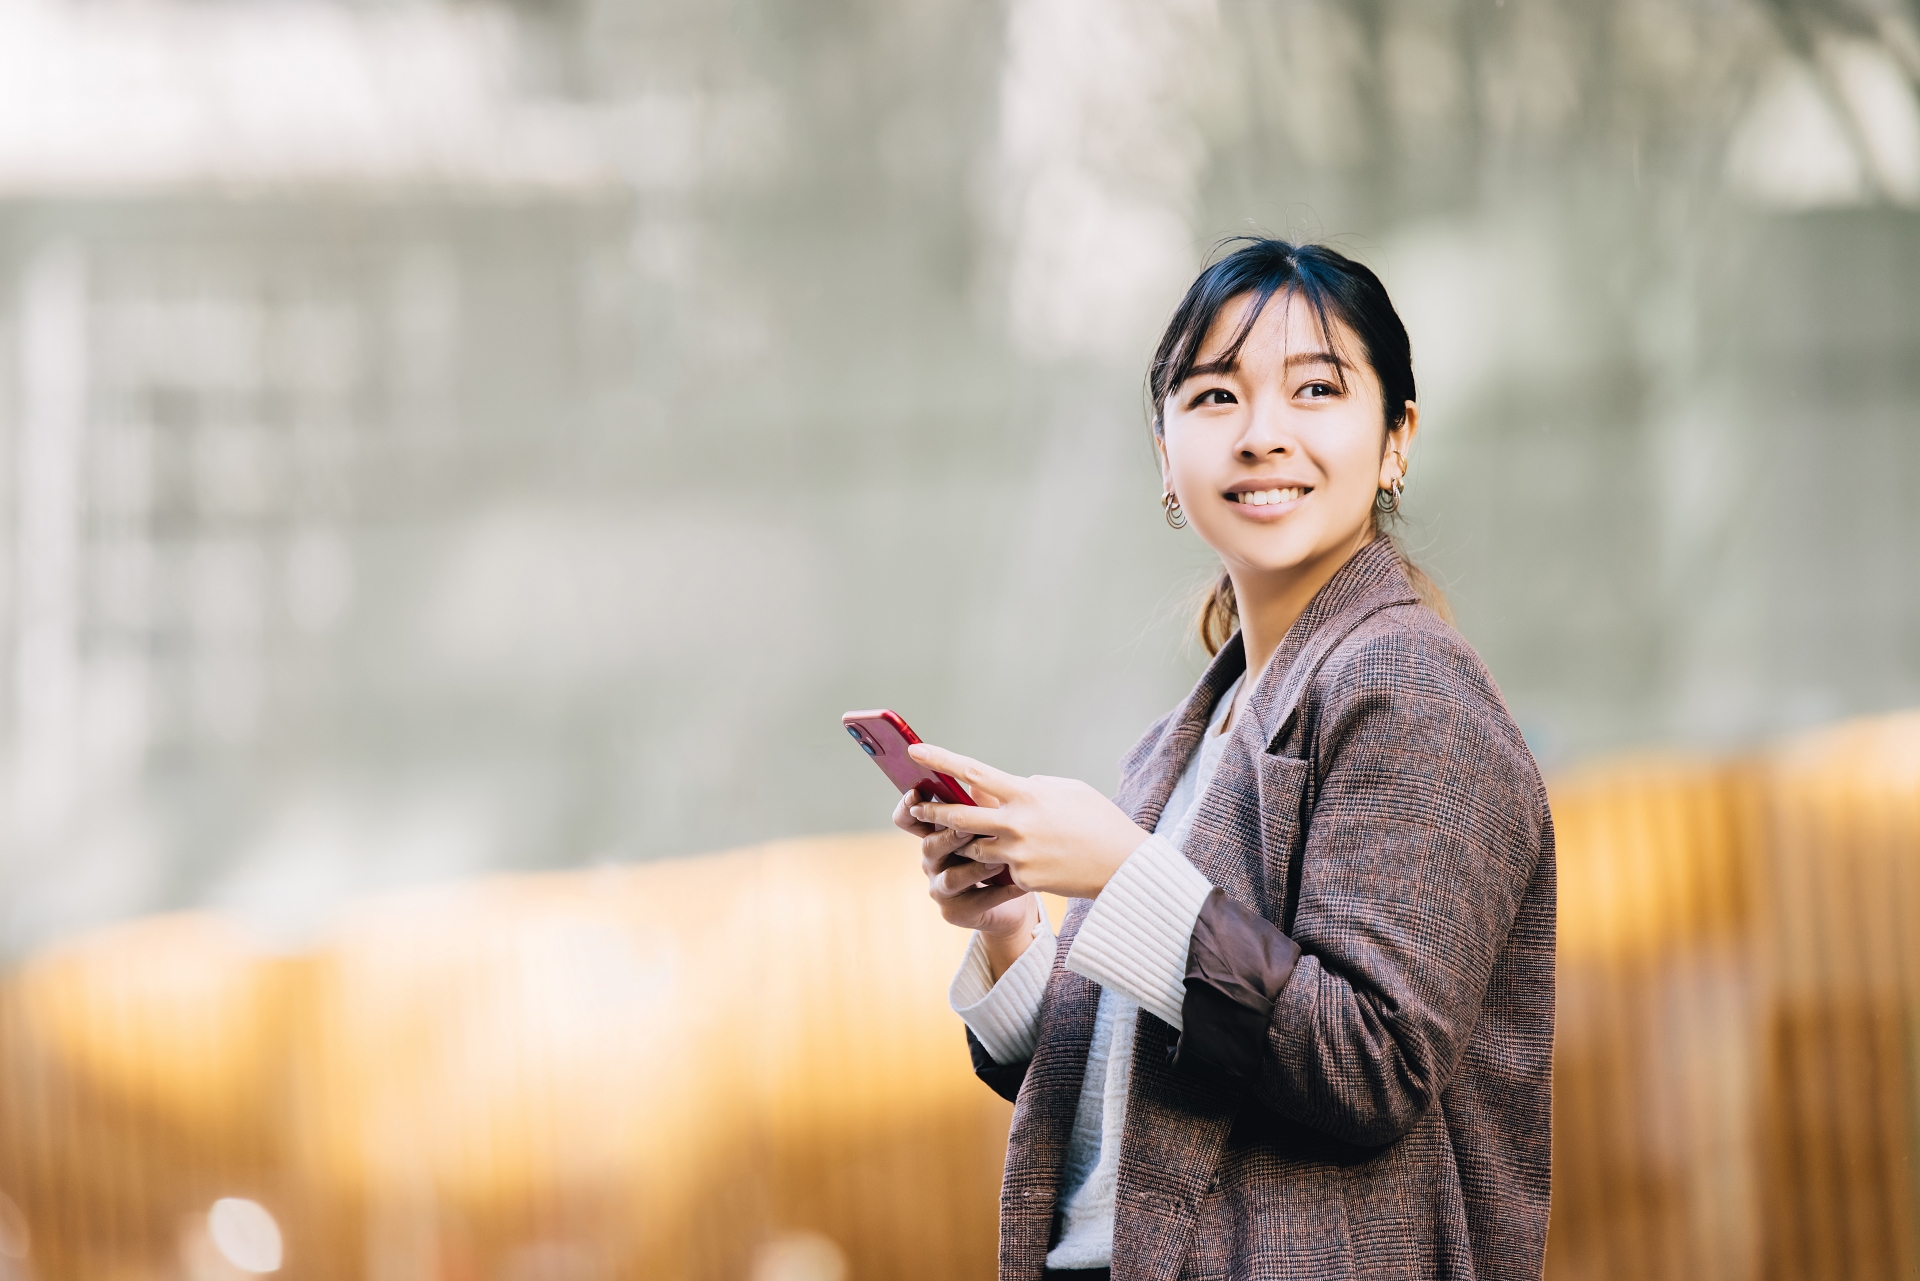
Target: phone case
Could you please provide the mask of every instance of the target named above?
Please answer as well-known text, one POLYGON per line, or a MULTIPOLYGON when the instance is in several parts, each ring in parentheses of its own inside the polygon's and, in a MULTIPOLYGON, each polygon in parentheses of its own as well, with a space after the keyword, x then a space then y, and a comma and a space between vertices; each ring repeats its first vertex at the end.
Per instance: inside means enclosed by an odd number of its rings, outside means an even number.
MULTIPOLYGON (((934 800, 951 804, 974 804, 959 782, 950 775, 925 769, 908 758, 907 748, 922 741, 900 715, 886 709, 845 712, 842 722, 848 733, 894 784, 896 794, 915 789, 934 800)), ((1013 884, 1010 872, 1003 868, 988 884, 1013 884)))

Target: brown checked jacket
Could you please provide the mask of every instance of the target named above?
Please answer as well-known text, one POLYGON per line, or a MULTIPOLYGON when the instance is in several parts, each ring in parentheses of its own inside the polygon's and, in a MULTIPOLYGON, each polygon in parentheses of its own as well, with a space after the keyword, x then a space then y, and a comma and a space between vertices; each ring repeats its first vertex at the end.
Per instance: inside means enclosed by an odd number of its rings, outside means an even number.
MULTIPOLYGON (((1118 1178, 1112 1275, 1119 1281, 1424 1278, 1512 1281, 1541 1276, 1548 1214, 1556 872, 1550 814, 1535 764, 1495 685, 1467 643, 1417 599, 1391 543, 1381 539, 1359 553, 1319 593, 1261 674, 1197 810, 1185 854, 1216 886, 1194 930, 1180 1031, 1141 1011, 1118 1178)), ((1099 987, 1064 967, 1089 901, 1068 909, 1042 1006, 1038 1045, 1029 1063, 996 1064, 969 1035, 981 1078, 1016 1102, 1002 1194, 1000 1274, 1005 1281, 1039 1281, 1054 1228, 1059 1185, 1095 1020, 1099 987)), ((1150 831, 1204 730, 1213 703, 1245 666, 1238 635, 1221 650, 1184 703, 1152 727, 1123 761, 1118 803, 1150 831)))

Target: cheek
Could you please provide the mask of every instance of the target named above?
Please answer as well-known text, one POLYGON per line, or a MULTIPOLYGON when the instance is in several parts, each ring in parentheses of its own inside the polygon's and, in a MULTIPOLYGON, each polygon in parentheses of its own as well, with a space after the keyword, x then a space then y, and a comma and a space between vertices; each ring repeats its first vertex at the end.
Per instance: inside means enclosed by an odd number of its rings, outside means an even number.
POLYGON ((1372 435, 1349 429, 1336 434, 1318 454, 1317 460, 1330 488, 1340 492, 1368 492, 1378 487, 1381 462, 1379 443, 1372 435))
POLYGON ((1173 459, 1170 468, 1170 475, 1178 492, 1191 499, 1198 498, 1203 491, 1210 491, 1211 486, 1203 468, 1197 465, 1191 456, 1173 459))
POLYGON ((1169 430, 1163 438, 1163 445, 1166 451, 1167 473, 1177 491, 1184 495, 1211 487, 1210 470, 1202 450, 1196 447, 1197 442, 1187 433, 1179 433, 1169 430))

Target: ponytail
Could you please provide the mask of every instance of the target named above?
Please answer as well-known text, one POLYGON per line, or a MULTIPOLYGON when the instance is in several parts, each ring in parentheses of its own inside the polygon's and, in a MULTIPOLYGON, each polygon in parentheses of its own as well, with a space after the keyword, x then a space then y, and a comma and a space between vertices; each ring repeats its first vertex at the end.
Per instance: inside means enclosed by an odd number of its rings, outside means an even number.
POLYGON ((1197 620, 1199 638, 1209 656, 1216 655, 1239 627, 1237 603, 1231 578, 1223 571, 1203 600, 1197 620))

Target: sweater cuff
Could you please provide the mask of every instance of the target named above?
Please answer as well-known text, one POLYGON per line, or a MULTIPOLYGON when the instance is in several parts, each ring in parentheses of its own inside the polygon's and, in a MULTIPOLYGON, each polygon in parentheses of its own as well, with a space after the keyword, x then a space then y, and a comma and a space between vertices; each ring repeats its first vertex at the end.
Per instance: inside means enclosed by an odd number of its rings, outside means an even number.
POLYGON ((1207 1063, 1233 1077, 1256 1079, 1272 1020, 1275 1001, 1291 976, 1302 950, 1290 937, 1257 913, 1216 889, 1206 901, 1195 925, 1185 978, 1184 1029, 1170 1056, 1174 1066, 1191 1068, 1197 1062, 1207 1063))
POLYGON ((983 941, 976 931, 948 992, 951 1005, 996 1064, 1011 1065, 1031 1059, 1036 1044, 1041 1001, 1051 972, 1055 949, 1053 929, 1041 906, 1031 942, 1017 961, 994 982, 983 941))
POLYGON ((1161 836, 1146 839, 1113 874, 1083 921, 1066 961, 1067 969, 1121 992, 1178 1031, 1181 1027, 1188 958, 1194 925, 1214 885, 1175 847, 1161 836))

